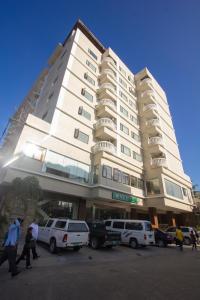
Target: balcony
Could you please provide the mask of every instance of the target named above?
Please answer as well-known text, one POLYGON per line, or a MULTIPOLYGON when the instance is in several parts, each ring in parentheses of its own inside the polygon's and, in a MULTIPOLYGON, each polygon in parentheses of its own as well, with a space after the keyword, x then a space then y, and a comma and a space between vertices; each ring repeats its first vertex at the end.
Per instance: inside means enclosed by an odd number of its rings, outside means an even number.
POLYGON ((99 141, 101 142, 97 142, 92 148, 92 152, 95 154, 99 152, 104 151, 111 154, 115 155, 117 151, 116 147, 111 142, 105 141, 99 141))
POLYGON ((153 110, 157 111, 157 105, 155 104, 147 104, 149 105, 144 105, 143 110, 145 112, 149 110, 153 110))
POLYGON ((111 83, 104 83, 102 84, 101 84, 98 90, 97 91, 97 92, 101 99, 102 98, 112 98, 114 101, 116 97, 116 86, 115 86, 111 83))
POLYGON ((148 90, 144 91, 141 95, 141 100, 145 103, 154 103, 155 105, 156 101, 156 95, 154 91, 150 90, 148 90))
POLYGON ((104 69, 103 69, 100 75, 100 78, 105 77, 103 76, 109 75, 113 78, 115 79, 116 77, 116 73, 111 69, 106 69, 108 68, 104 69))
POLYGON ((151 119, 147 121, 146 120, 146 125, 149 126, 160 126, 160 122, 159 118, 154 118, 152 119, 151 119))
POLYGON ((163 138, 159 136, 154 136, 156 137, 150 137, 148 143, 149 141, 149 145, 163 145, 163 138))
POLYGON ((116 67, 116 63, 115 63, 114 59, 110 58, 112 57, 106 56, 108 57, 104 57, 102 61, 102 65, 109 65, 107 66, 112 65, 114 67, 116 67))
POLYGON ((141 90, 152 89, 153 87, 153 82, 151 78, 145 78, 147 79, 143 79, 143 80, 139 82, 139 89, 141 90))
POLYGON ((116 105, 114 101, 110 99, 101 99, 96 106, 96 116, 101 117, 99 118, 104 118, 108 117, 108 118, 112 117, 116 118, 116 105))
POLYGON ((116 125, 111 119, 107 118, 102 118, 100 119, 99 119, 95 125, 95 129, 97 129, 101 127, 105 127, 104 126, 109 128, 113 130, 114 132, 117 128, 116 125))
POLYGON ((166 167, 166 158, 161 157, 159 158, 152 158, 152 159, 151 163, 152 167, 166 167))

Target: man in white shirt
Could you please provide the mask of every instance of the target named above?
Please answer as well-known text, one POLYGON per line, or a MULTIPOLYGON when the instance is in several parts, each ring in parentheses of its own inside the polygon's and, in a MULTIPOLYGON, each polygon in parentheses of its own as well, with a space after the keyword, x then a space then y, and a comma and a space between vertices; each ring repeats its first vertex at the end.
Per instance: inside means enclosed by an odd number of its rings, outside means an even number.
POLYGON ((33 258, 34 259, 40 258, 39 257, 36 251, 36 242, 38 238, 38 223, 37 225, 36 220, 33 220, 32 225, 31 223, 29 227, 32 227, 32 232, 33 240, 31 246, 33 258))

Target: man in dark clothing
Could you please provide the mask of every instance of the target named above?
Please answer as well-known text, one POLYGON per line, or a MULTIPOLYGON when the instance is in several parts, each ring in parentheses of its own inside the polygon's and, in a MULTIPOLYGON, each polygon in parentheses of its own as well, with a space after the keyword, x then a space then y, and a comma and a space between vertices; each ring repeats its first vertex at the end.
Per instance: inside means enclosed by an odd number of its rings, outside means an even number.
POLYGON ((16 219, 9 227, 4 243, 4 250, 2 255, 0 258, 0 265, 2 265, 7 259, 9 262, 9 269, 11 272, 12 277, 13 277, 19 274, 19 272, 17 269, 16 264, 17 248, 17 244, 19 239, 20 223, 18 219, 16 219))
POLYGON ((17 258, 16 265, 18 265, 20 261, 26 257, 26 267, 27 269, 31 269, 32 268, 30 262, 30 254, 31 244, 33 240, 32 231, 32 227, 29 227, 27 231, 26 237, 25 238, 25 242, 22 253, 18 259, 17 258))

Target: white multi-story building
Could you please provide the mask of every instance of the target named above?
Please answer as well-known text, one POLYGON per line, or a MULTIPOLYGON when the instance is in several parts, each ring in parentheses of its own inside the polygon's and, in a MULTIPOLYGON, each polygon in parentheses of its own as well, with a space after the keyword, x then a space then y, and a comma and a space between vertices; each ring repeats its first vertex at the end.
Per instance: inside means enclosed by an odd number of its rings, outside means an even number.
POLYGON ((134 75, 111 48, 106 49, 86 27, 82 22, 78 21, 63 44, 59 44, 48 61, 48 65, 23 103, 8 130, 2 150, 2 161, 1 184, 9 183, 16 177, 24 177, 32 175, 37 177, 44 192, 43 209, 48 213, 62 214, 75 218, 105 218, 110 217, 149 218, 156 227, 160 223, 171 224, 184 222, 183 215, 192 211, 193 207, 190 178, 184 173, 167 100, 165 93, 151 74, 146 68, 134 75), (25 117, 20 120, 21 114, 25 117))

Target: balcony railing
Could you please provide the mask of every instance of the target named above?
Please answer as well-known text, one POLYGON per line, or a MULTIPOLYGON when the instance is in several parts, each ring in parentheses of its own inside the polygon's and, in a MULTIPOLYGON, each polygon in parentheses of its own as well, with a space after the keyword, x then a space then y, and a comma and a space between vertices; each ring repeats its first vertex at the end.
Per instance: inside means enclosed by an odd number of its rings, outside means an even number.
POLYGON ((111 69, 103 69, 100 75, 100 77, 103 75, 109 75, 114 78, 116 77, 116 73, 111 69))
POLYGON ((145 78, 147 79, 142 79, 144 80, 140 81, 139 86, 145 86, 146 85, 150 87, 153 87, 153 83, 151 78, 145 78))
POLYGON ((107 127, 115 131, 117 127, 116 126, 116 125, 111 119, 107 118, 102 118, 100 119, 99 119, 95 125, 95 129, 97 129, 103 126, 107 127))
POLYGON ((107 106, 114 110, 116 110, 116 104, 110 99, 103 99, 99 101, 96 107, 97 109, 102 106, 107 106))
POLYGON ((102 61, 102 63, 109 63, 114 66, 116 66, 116 64, 114 60, 110 57, 104 57, 102 61))
POLYGON ((149 105, 145 105, 143 108, 143 111, 152 110, 157 110, 157 105, 155 104, 147 104, 149 105))
POLYGON ((149 140, 149 144, 150 144, 153 145, 151 144, 155 145, 159 144, 163 144, 163 138, 158 136, 154 137, 150 137, 149 140))
POLYGON ((98 142, 92 147, 92 151, 94 154, 100 152, 100 151, 104 151, 112 154, 116 154, 117 150, 115 146, 111 142, 105 141, 102 141, 98 142))
POLYGON ((113 84, 109 83, 104 83, 100 86, 99 91, 100 91, 104 89, 107 89, 114 93, 116 93, 116 88, 113 84))
POLYGON ((149 120, 146 122, 147 127, 148 126, 159 126, 160 124, 159 118, 154 118, 149 120))
POLYGON ((159 166, 166 167, 166 158, 152 158, 152 166, 157 167, 161 167, 159 166))

